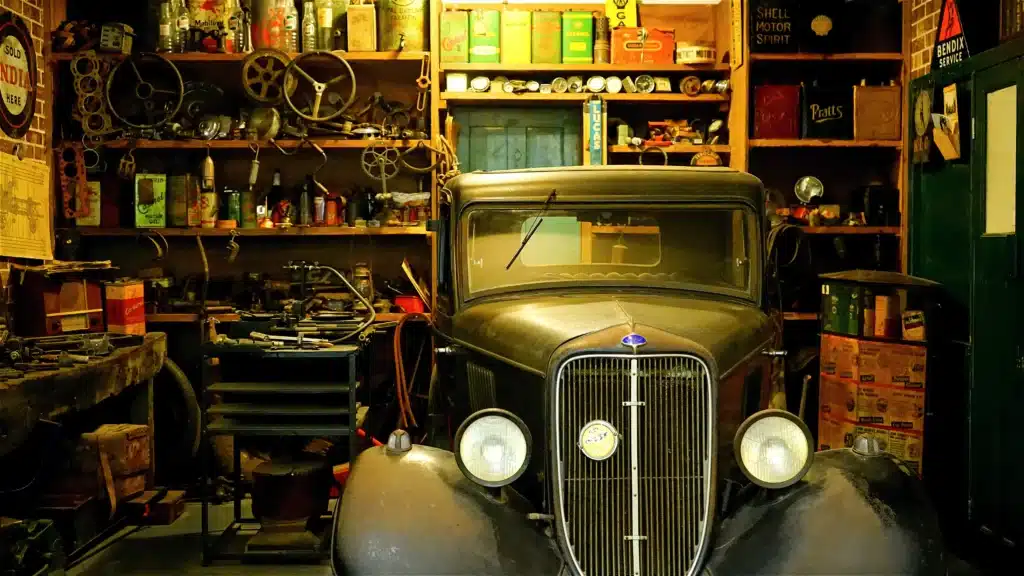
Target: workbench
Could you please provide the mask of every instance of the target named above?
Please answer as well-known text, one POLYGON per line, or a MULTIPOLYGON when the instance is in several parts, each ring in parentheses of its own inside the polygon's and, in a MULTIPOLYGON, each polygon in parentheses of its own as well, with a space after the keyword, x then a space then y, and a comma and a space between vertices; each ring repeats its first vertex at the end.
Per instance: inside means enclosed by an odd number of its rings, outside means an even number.
MULTIPOLYGON (((96 358, 88 363, 68 368, 27 373, 23 378, 0 381, 0 458, 12 451, 24 442, 40 419, 59 420, 63 415, 88 409, 107 399, 144 384, 145 388, 151 452, 153 450, 153 379, 163 366, 167 353, 167 339, 165 333, 155 332, 138 337, 139 345, 116 348, 108 356, 96 358)), ((151 453, 149 479, 152 486, 155 459, 151 453)))

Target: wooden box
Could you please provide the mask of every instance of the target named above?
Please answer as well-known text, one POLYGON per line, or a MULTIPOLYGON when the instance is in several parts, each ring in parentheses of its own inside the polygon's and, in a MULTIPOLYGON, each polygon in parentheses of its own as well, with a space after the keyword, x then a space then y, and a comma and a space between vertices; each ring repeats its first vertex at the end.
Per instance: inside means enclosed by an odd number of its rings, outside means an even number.
POLYGON ((472 10, 469 16, 469 62, 474 63, 500 63, 500 26, 501 19, 500 12, 496 10, 472 10))
POLYGON ((855 86, 853 90, 854 124, 854 140, 900 140, 902 136, 901 113, 901 86, 855 86))
POLYGON ((531 39, 532 43, 531 58, 533 63, 557 64, 562 62, 562 24, 561 13, 556 11, 538 11, 533 13, 531 39))
POLYGON ((441 12, 440 21, 441 63, 467 63, 469 59, 469 44, 468 40, 469 24, 469 13, 465 11, 448 11, 441 12))
POLYGON ((48 274, 31 270, 25 270, 23 279, 14 286, 16 303, 13 308, 20 336, 50 336, 78 332, 100 332, 104 331, 102 293, 101 286, 96 282, 81 278, 58 274, 48 274))
POLYGON ((751 0, 749 7, 750 12, 749 33, 749 44, 751 53, 762 53, 775 52, 794 53, 798 51, 798 38, 796 34, 800 12, 798 0, 751 0))
POLYGON ((802 137, 809 139, 825 139, 848 140, 853 138, 853 93, 852 88, 825 88, 810 86, 804 88, 802 100, 802 137))
POLYGON ((614 29, 611 34, 611 58, 612 64, 670 64, 674 63, 675 47, 675 34, 673 30, 666 30, 654 28, 636 28, 620 27, 614 29), (640 40, 645 34, 647 39, 640 40))
POLYGON ((504 10, 501 17, 501 31, 500 35, 501 45, 500 54, 502 63, 509 64, 529 64, 531 60, 531 12, 524 10, 504 10))
POLYGON ((757 139, 795 139, 799 137, 800 129, 800 101, 801 91, 799 85, 763 85, 754 87, 754 102, 753 137, 757 139))
POLYGON ((348 7, 347 14, 348 34, 348 50, 354 52, 377 50, 377 32, 376 7, 372 4, 353 4, 348 7))

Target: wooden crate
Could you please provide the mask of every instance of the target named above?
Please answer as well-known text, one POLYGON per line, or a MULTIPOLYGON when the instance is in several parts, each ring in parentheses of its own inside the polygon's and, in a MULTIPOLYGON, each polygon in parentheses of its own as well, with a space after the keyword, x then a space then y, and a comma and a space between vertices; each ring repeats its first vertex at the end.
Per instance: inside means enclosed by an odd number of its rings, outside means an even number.
POLYGON ((901 86, 855 86, 853 95, 854 109, 854 140, 900 140, 902 135, 901 112, 901 86))

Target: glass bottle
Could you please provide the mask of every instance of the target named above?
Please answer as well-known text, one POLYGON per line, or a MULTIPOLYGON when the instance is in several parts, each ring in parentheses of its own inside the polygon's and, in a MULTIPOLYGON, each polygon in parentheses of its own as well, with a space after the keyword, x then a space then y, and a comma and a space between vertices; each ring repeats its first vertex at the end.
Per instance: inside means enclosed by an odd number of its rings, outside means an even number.
POLYGON ((317 13, 312 0, 306 0, 303 5, 302 32, 302 52, 311 52, 317 50, 317 13))
POLYGON ((173 41, 173 21, 170 2, 162 2, 160 6, 160 15, 158 33, 157 52, 171 52, 174 46, 173 41))
POLYGON ((243 23, 244 19, 244 14, 240 4, 239 0, 227 0, 225 6, 226 31, 228 35, 226 44, 228 53, 241 53, 246 51, 245 31, 243 23))
POLYGON ((188 51, 188 38, 191 21, 190 11, 185 0, 178 0, 174 16, 175 20, 174 41, 174 52, 181 53, 188 51))
POLYGON ((333 46, 333 24, 334 20, 333 9, 333 0, 316 0, 316 9, 318 25, 317 34, 317 48, 321 50, 332 50, 333 46))
POLYGON ((284 0, 285 8, 284 45, 283 50, 288 53, 295 53, 299 51, 299 15, 295 3, 291 0, 284 0))

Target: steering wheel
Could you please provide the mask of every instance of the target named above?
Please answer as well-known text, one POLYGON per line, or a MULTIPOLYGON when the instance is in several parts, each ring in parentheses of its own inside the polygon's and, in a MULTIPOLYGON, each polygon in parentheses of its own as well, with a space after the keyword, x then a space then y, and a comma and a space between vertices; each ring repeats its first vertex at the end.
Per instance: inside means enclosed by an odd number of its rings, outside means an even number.
POLYGON ((184 85, 180 72, 172 62, 159 54, 143 52, 126 58, 112 71, 107 80, 106 95, 112 115, 126 126, 143 129, 160 127, 176 115, 181 108, 184 97, 184 85), (148 80, 144 78, 139 67, 144 64, 155 64, 161 71, 147 69, 148 80), (126 100, 117 101, 119 105, 115 105, 115 96, 128 95, 126 100), (126 74, 121 71, 129 67, 132 73, 126 74), (128 82, 134 82, 134 88, 128 88, 128 82), (130 121, 141 117, 145 119, 141 121, 130 121))
POLYGON ((303 54, 291 61, 285 71, 285 85, 296 81, 300 78, 309 83, 313 91, 313 103, 308 114, 299 109, 288 90, 283 93, 287 104, 299 117, 312 122, 327 122, 339 117, 354 101, 356 93, 356 84, 354 72, 348 62, 336 54, 326 51, 316 51, 303 54), (321 109, 326 94, 334 93, 344 94, 342 87, 346 80, 350 80, 348 95, 339 106, 333 108, 329 113, 323 114, 321 109), (342 72, 334 74, 326 81, 317 80, 304 66, 324 76, 323 67, 313 67, 308 64, 317 59, 332 63, 334 68, 341 68, 342 72))

